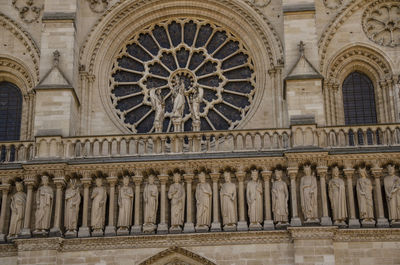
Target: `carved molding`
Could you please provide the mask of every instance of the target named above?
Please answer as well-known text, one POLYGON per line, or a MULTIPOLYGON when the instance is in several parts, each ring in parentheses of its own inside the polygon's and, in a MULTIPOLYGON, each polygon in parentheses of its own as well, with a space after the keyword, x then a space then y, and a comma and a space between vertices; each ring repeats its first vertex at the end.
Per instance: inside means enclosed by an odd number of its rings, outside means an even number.
MULTIPOLYGON (((101 45, 108 36, 113 28, 128 16, 147 5, 152 5, 154 11, 154 6, 163 4, 163 1, 157 0, 142 0, 133 2, 123 1, 116 4, 106 11, 99 19, 92 28, 80 49, 80 61, 82 66, 84 64, 89 73, 93 73, 94 62, 101 45)), ((248 6, 252 7, 252 8, 267 26, 273 39, 272 44, 269 37, 250 12, 234 1, 230 0, 220 0, 218 3, 237 12, 247 19, 254 27, 263 41, 268 53, 270 63, 270 67, 274 67, 274 65, 283 63, 283 45, 277 32, 271 23, 261 10, 260 11, 252 1, 245 0, 248 6), (271 47, 271 45, 276 45, 276 47, 271 47)))
POLYGON ((180 259, 178 257, 178 263, 175 259, 176 254, 177 254, 189 259, 196 264, 212 265, 216 265, 216 264, 203 257, 200 256, 192 252, 182 248, 178 247, 173 247, 159 253, 144 261, 138 264, 141 265, 151 265, 160 263, 164 264, 168 261, 171 262, 172 259, 172 263, 166 263, 167 264, 188 264, 184 262, 180 263, 179 263, 180 259))
POLYGON ((338 30, 347 20, 349 18, 358 10, 373 1, 370 0, 350 0, 346 5, 342 7, 341 11, 336 14, 335 16, 325 28, 319 40, 318 45, 320 56, 320 68, 323 69, 326 62, 326 54, 331 41, 338 30))
POLYGON ((34 40, 30 37, 29 33, 25 31, 22 27, 18 25, 19 24, 4 14, 0 12, 0 25, 9 31, 18 39, 22 42, 30 56, 34 64, 34 71, 36 75, 35 77, 37 83, 39 80, 39 67, 40 51, 34 40))
POLYGON ((27 72, 27 67, 23 65, 15 60, 7 58, 2 57, 1 59, 0 57, 0 69, 4 72, 10 73, 19 79, 22 79, 24 84, 18 84, 20 82, 15 82, 16 84, 22 91, 21 91, 23 95, 27 95, 30 90, 34 88, 35 84, 36 83, 34 78, 28 70, 27 72))
POLYGON ((262 244, 271 244, 288 243, 295 239, 306 240, 331 239, 335 242, 396 242, 400 241, 400 229, 396 228, 386 229, 339 229, 336 227, 302 227, 296 228, 292 227, 287 230, 277 231, 266 231, 241 233, 233 232, 197 234, 162 235, 140 236, 112 237, 84 238, 69 239, 55 238, 18 239, 13 243, 0 245, 0 257, 5 257, 16 256, 19 251, 55 250, 61 252, 102 250, 121 249, 148 248, 170 248, 170 252, 181 247, 235 245, 262 244))
POLYGON ((323 3, 325 7, 331 9, 336 9, 343 5, 343 0, 322 0, 323 3))
POLYGON ((305 240, 324 239, 332 239, 338 229, 337 227, 289 227, 288 230, 293 240, 305 240))
POLYGON ((93 12, 98 13, 102 13, 106 10, 108 9, 109 4, 109 0, 87 0, 89 3, 90 8, 93 12))
POLYGON ((372 41, 382 46, 396 47, 400 45, 400 4, 391 0, 382 0, 378 1, 375 1, 368 6, 364 12, 362 18, 362 23, 363 29, 368 38, 372 41))
POLYGON ((44 8, 43 0, 34 0, 36 1, 28 0, 12 0, 12 4, 15 9, 19 12, 20 17, 23 21, 27 23, 31 23, 35 21, 37 21, 41 14, 41 12, 44 8))
POLYGON ((265 7, 272 1, 270 0, 251 0, 250 2, 254 4, 255 6, 260 7, 265 7))

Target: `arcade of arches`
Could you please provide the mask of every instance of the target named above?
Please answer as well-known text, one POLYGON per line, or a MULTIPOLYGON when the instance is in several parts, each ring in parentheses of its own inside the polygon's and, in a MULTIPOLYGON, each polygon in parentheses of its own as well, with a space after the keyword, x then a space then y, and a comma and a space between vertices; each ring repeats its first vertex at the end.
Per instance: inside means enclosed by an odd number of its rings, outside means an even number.
POLYGON ((394 0, 267 0, 41 0, 35 1, 15 0, 0 2, 0 263, 5 265, 24 264, 124 264, 141 265, 400 264, 400 75, 400 4, 394 0))

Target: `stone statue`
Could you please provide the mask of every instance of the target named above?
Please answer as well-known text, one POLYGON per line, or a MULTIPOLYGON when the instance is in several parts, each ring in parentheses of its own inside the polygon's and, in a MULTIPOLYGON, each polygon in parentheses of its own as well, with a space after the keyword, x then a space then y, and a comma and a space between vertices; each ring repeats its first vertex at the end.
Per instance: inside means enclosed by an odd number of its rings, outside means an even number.
POLYGON ((35 227, 35 233, 46 233, 46 230, 50 229, 50 224, 52 213, 52 209, 54 197, 53 189, 49 185, 49 178, 47 175, 43 175, 41 178, 43 185, 37 190, 36 199, 35 227))
POLYGON ((133 198, 134 194, 133 188, 129 186, 130 181, 130 177, 126 174, 123 178, 123 184, 121 188, 120 186, 118 197, 119 214, 118 217, 118 228, 122 230, 128 230, 132 223, 133 198))
POLYGON ((248 210, 248 214, 250 223, 250 227, 261 227, 261 223, 263 222, 263 186, 261 182, 260 182, 258 178, 259 173, 257 169, 251 170, 251 180, 247 184, 246 194, 247 198, 248 210))
POLYGON ((399 177, 395 175, 395 168, 392 164, 387 166, 388 171, 388 175, 384 178, 384 186, 387 200, 389 216, 389 220, 391 220, 391 223, 400 222, 400 179, 399 177))
POLYGON ((286 225, 288 222, 288 201, 289 195, 287 185, 282 179, 282 171, 280 170, 275 170, 275 181, 273 182, 272 189, 272 209, 274 216, 274 222, 278 224, 276 225, 279 226, 286 225))
POLYGON ((211 223, 212 191, 210 184, 206 182, 206 177, 205 172, 201 171, 198 176, 200 182, 197 184, 195 196, 196 197, 197 213, 197 220, 196 229, 204 229, 208 230, 211 223))
POLYGON ((345 184, 343 180, 339 176, 339 169, 336 165, 332 170, 332 179, 330 180, 328 188, 329 192, 329 197, 332 209, 333 220, 335 225, 343 226, 347 217, 347 212, 346 195, 345 184))
POLYGON ((195 131, 199 131, 200 129, 200 106, 203 100, 204 93, 204 89, 200 87, 197 86, 192 88, 188 91, 190 95, 189 99, 191 108, 191 115, 193 127, 194 132, 195 131))
POLYGON ((184 223, 185 201, 185 190, 183 184, 180 183, 181 178, 181 174, 179 172, 175 172, 173 175, 173 179, 174 183, 169 187, 168 196, 168 197, 171 201, 171 229, 174 230, 180 230, 184 223))
POLYGON ((372 190, 373 188, 371 182, 369 178, 367 178, 367 172, 366 168, 359 168, 359 171, 360 177, 357 181, 357 196, 359 207, 360 217, 363 221, 370 222, 374 222, 374 216, 372 190))
POLYGON ((147 227, 152 231, 155 229, 155 225, 156 221, 158 206, 158 197, 159 195, 157 186, 154 184, 155 176, 151 174, 148 178, 148 182, 145 187, 143 192, 144 210, 144 223, 143 227, 144 231, 145 231, 147 227))
POLYGON ((300 189, 301 205, 305 221, 308 222, 318 222, 318 215, 317 192, 317 181, 315 176, 312 172, 311 166, 309 165, 304 166, 304 171, 305 175, 301 178, 300 185, 300 189))
POLYGON ((9 229, 9 233, 8 237, 11 238, 17 237, 17 236, 20 232, 23 226, 25 209, 26 203, 26 195, 23 190, 23 183, 21 182, 16 182, 15 184, 17 192, 11 197, 11 206, 10 204, 11 212, 11 217, 9 229))
POLYGON ((103 182, 102 178, 96 178, 96 187, 93 189, 91 197, 92 201, 91 216, 91 226, 93 231, 96 232, 102 232, 102 230, 105 224, 105 216, 106 206, 107 194, 106 189, 107 188, 103 187, 103 182))
POLYGON ((77 184, 77 179, 71 177, 69 186, 66 190, 65 195, 65 208, 64 225, 67 233, 70 232, 74 234, 76 233, 78 224, 79 209, 81 200, 81 197, 78 185, 77 184))
POLYGON ((185 85, 183 79, 177 76, 174 77, 175 84, 172 89, 173 108, 172 113, 172 117, 175 118, 182 118, 183 116, 184 109, 185 105, 185 85))
POLYGON ((165 102, 161 94, 161 90, 159 89, 151 89, 150 92, 150 101, 154 110, 155 110, 154 127, 156 133, 162 132, 165 110, 165 102))
POLYGON ((221 209, 223 222, 225 230, 231 228, 236 228, 237 218, 237 209, 236 188, 235 184, 231 183, 231 171, 225 171, 224 174, 225 183, 222 186, 220 190, 221 209))

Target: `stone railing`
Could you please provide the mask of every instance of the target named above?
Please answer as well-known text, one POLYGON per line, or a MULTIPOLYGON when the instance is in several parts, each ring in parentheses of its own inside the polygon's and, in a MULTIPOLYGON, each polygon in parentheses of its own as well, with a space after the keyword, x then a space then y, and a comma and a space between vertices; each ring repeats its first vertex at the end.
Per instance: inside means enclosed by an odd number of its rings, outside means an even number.
POLYGON ((174 154, 250 152, 269 151, 283 151, 295 148, 321 148, 325 149, 385 146, 391 146, 400 145, 400 124, 382 124, 378 125, 319 127, 312 125, 301 125, 280 129, 266 129, 219 131, 191 132, 152 134, 118 135, 79 137, 64 137, 56 136, 36 137, 34 141, 8 142, 0 142, 1 162, 23 162, 38 159, 64 159, 110 157, 157 155, 174 154))

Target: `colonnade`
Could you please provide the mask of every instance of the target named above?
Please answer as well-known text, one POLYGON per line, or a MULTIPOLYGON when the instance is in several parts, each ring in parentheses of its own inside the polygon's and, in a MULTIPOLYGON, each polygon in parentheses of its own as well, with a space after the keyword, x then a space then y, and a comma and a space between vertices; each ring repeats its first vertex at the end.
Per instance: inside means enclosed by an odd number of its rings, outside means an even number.
POLYGON ((108 174, 95 174, 87 170, 69 177, 59 172, 52 176, 45 174, 24 176, 21 180, 15 179, 9 183, 4 180, 1 186, 2 196, 0 223, 0 240, 3 241, 34 236, 54 236, 77 237, 151 234, 262 230, 283 229, 288 226, 317 225, 325 226, 334 225, 344 228, 373 227, 400 227, 400 180, 393 165, 370 168, 362 166, 356 168, 323 167, 306 164, 299 167, 278 168, 264 170, 254 166, 245 170, 236 170, 232 168, 211 171, 204 169, 193 172, 187 172, 177 169, 169 173, 157 173, 153 170, 134 174, 113 171, 108 174))

